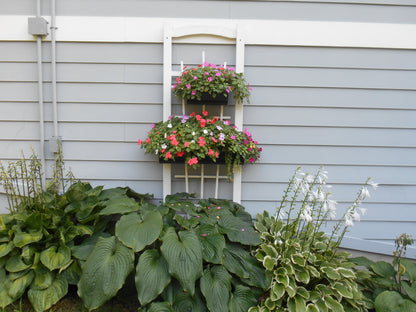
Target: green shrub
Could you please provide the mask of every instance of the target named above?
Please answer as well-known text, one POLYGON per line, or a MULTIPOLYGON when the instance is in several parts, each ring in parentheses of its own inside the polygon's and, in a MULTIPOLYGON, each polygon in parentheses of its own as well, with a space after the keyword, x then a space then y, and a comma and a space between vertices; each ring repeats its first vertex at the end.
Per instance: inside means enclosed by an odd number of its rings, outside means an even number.
POLYGON ((353 266, 348 253, 337 251, 340 243, 349 226, 359 219, 359 205, 364 198, 368 196, 367 184, 375 185, 369 179, 358 193, 357 197, 351 207, 347 209, 342 220, 336 223, 329 238, 322 229, 326 222, 327 218, 335 217, 335 201, 331 200, 326 184, 326 172, 319 170, 314 176, 301 173, 298 168, 290 182, 275 216, 271 216, 266 212, 257 215, 256 229, 261 233, 262 243, 257 249, 256 257, 263 265, 271 280, 268 286, 268 290, 257 307, 252 307, 248 312, 285 311, 295 312, 334 311, 366 311, 366 303, 357 283, 353 266))
POLYGON ((405 312, 416 311, 416 263, 414 263, 402 258, 405 253, 407 245, 413 244, 413 240, 409 235, 401 234, 396 240, 396 248, 392 264, 384 261, 380 261, 374 262, 365 257, 359 257, 351 259, 355 264, 367 268, 364 270, 358 270, 359 282, 362 287, 362 291, 374 306, 376 312, 405 312))
POLYGON ((101 214, 121 215, 115 226, 115 235, 104 238, 100 238, 83 266, 83 272, 78 285, 78 293, 89 310, 95 309, 114 296, 123 285, 130 272, 135 269, 135 283, 141 312, 166 311, 185 311, 239 312, 246 311, 257 302, 257 296, 266 285, 264 270, 250 253, 252 246, 256 246, 262 241, 252 226, 251 217, 241 205, 225 200, 201 200, 197 205, 191 201, 188 194, 182 193, 174 195, 167 196, 165 202, 158 206, 145 202, 135 211, 122 207, 109 211, 102 211, 101 214))

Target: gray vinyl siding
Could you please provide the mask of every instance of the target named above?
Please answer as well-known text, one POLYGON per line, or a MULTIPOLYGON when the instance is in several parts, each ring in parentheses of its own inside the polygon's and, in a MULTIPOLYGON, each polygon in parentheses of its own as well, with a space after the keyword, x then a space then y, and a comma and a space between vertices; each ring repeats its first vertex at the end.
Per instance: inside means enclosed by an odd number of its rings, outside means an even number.
MULTIPOLYGON (((329 183, 341 210, 347 207, 366 178, 370 176, 381 185, 364 205, 368 212, 352 229, 348 236, 390 243, 401 233, 416 234, 416 50, 388 49, 270 46, 247 45, 245 52, 245 76, 253 88, 251 103, 244 106, 244 124, 264 149, 259 163, 243 166, 242 203, 253 215, 266 209, 273 212, 291 175, 298 165, 311 172, 323 165, 329 173, 329 183)), ((153 156, 145 155, 136 143, 139 138, 144 138, 151 124, 162 119, 163 65, 163 44, 133 43, 57 42, 57 80, 59 131, 62 138, 66 164, 78 178, 108 187, 129 186, 141 193, 152 193, 158 201, 162 196, 162 167, 153 156)), ((57 2, 58 15, 162 17, 198 17, 201 11, 208 18, 233 18, 400 23, 416 24, 416 6, 413 1, 368 0, 278 1, 147 1, 126 0, 117 5, 111 0, 63 0, 57 2)), ((37 86, 36 43, 4 41, 0 39, 0 161, 20 159, 22 149, 27 156, 31 147, 39 151, 39 113, 37 86)), ((176 70, 181 60, 186 64, 195 65, 200 63, 203 49, 209 62, 235 64, 235 49, 233 45, 217 45, 175 44, 173 48, 173 63, 176 70)), ((53 135, 51 98, 50 47, 48 42, 43 44, 46 141, 53 135)), ((12 1, 0 0, 0 14, 34 14, 36 7, 32 0, 12 1)), ((231 198, 232 186, 225 182, 220 189, 220 197, 231 198)), ((183 191, 182 182, 174 178, 173 191, 183 191)), ((207 181, 207 194, 213 194, 213 183, 207 181)), ((199 183, 192 183, 190 192, 199 192, 199 183)), ((49 13, 49 1, 43 1, 44 13, 49 13)), ((179 112, 178 100, 174 99, 174 112, 179 112)), ((0 193, 0 205, 5 206, 5 198, 0 193)), ((48 165, 53 155, 47 150, 48 165)), ((231 112, 233 107, 227 107, 226 114, 231 112)))
MULTIPOLYGON (((408 0, 393 1, 379 0, 373 1, 369 0, 351 1, 338 0, 334 1, 236 1, 178 0, 173 1, 169 0, 125 0, 121 1, 107 0, 59 0, 56 5, 58 15, 89 16, 124 16, 131 17, 200 18, 202 13, 204 17, 228 19, 255 19, 327 21, 394 23, 416 23, 416 6, 414 1, 408 0)), ((36 10, 36 3, 31 0, 12 1, 8 0, 0 0, 0 6, 2 14, 12 14, 33 15, 36 10)), ((50 1, 42 0, 42 15, 50 15, 50 1)))

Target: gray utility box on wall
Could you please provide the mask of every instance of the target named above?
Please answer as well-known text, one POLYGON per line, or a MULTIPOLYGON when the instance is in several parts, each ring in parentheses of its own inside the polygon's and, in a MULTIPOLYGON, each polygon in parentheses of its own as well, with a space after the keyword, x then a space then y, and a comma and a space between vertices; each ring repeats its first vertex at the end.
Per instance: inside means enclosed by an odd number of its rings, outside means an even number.
POLYGON ((29 17, 28 20, 28 30, 31 35, 38 36, 44 36, 48 35, 48 31, 47 27, 48 23, 44 18, 40 17, 29 17))

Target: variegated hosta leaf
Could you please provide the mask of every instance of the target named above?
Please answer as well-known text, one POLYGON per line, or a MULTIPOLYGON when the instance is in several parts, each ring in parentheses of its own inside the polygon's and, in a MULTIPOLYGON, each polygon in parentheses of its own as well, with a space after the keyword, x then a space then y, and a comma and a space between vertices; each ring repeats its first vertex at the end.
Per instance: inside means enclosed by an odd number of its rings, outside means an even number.
POLYGON ((15 299, 17 299, 21 297, 25 291, 26 289, 31 283, 34 277, 34 274, 32 270, 31 270, 24 275, 12 281, 8 290, 8 292, 9 296, 15 299))
POLYGON ((16 255, 8 259, 5 266, 6 270, 13 273, 18 272, 25 270, 31 266, 32 265, 24 263, 20 255, 16 255))
POLYGON ((7 242, 9 243, 0 244, 0 258, 5 256, 13 250, 15 246, 14 246, 13 242, 7 242))
POLYGON ((15 299, 10 296, 8 292, 9 289, 11 284, 11 281, 6 273, 5 269, 0 269, 0 308, 4 308, 13 302, 15 299))
POLYGON ((202 247, 196 234, 193 230, 189 231, 180 231, 178 236, 174 228, 170 226, 163 237, 163 242, 161 248, 162 253, 169 265, 169 273, 177 279, 178 279, 184 289, 194 295, 195 291, 195 282, 202 274, 202 247))
POLYGON ((34 270, 35 276, 31 286, 31 289, 35 289, 40 290, 48 288, 50 286, 54 279, 56 274, 47 269, 44 266, 40 265, 34 270))
POLYGON ((50 270, 53 271, 53 270, 62 268, 66 266, 70 263, 71 259, 71 251, 69 247, 62 244, 59 248, 56 246, 49 247, 49 248, 41 252, 40 257, 42 264, 50 270))
POLYGON ((56 275, 55 279, 52 282, 48 288, 42 289, 29 289, 28 294, 29 301, 30 301, 36 312, 42 312, 48 309, 66 295, 68 290, 68 285, 66 279, 60 275, 56 275))
POLYGON ((142 219, 140 215, 135 213, 126 215, 120 218, 116 225, 116 235, 123 243, 125 245, 131 248, 136 252, 140 251, 157 239, 162 231, 163 223, 162 217, 158 211, 151 211, 144 214, 142 219))
POLYGON ((158 250, 153 249, 151 250, 147 250, 140 256, 136 271, 136 278, 135 276, 136 287, 138 294, 138 298, 141 304, 145 305, 157 297, 171 281, 171 277, 168 270, 168 264, 158 250))
POLYGON ((257 301, 257 299, 254 295, 251 289, 242 285, 237 285, 234 291, 231 295, 231 297, 229 303, 229 312, 244 312, 248 311, 249 308, 256 305, 257 301))
POLYGON ((87 260, 82 267, 83 271, 81 278, 78 284, 78 294, 83 300, 86 307, 91 310, 97 308, 114 296, 123 285, 128 274, 132 271, 134 262, 134 254, 132 250, 124 245, 113 236, 108 238, 100 238, 87 260))
POLYGON ((206 300, 208 308, 210 312, 228 312, 228 304, 230 296, 231 286, 231 281, 232 277, 224 267, 219 265, 216 265, 211 268, 207 268, 201 278, 200 283, 201 290, 206 300))
POLYGON ((26 245, 36 242, 40 241, 42 239, 43 235, 41 231, 37 231, 39 232, 26 233, 24 232, 18 233, 16 234, 13 240, 14 245, 19 248, 21 248, 26 245))

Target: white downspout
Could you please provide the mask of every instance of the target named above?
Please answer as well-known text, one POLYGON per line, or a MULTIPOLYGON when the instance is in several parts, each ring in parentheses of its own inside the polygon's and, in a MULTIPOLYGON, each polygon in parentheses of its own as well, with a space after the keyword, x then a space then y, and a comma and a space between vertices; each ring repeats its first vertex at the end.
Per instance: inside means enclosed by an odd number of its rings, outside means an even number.
MULTIPOLYGON (((46 170, 45 151, 45 140, 44 117, 44 113, 43 90, 43 80, 42 57, 42 36, 38 35, 36 36, 37 44, 37 56, 38 78, 38 88, 39 106, 39 110, 40 118, 39 116, 40 128, 40 157, 42 168, 42 186, 45 187, 46 185, 45 168, 46 170)), ((41 17, 41 7, 40 0, 37 0, 37 12, 36 17, 41 17)))

